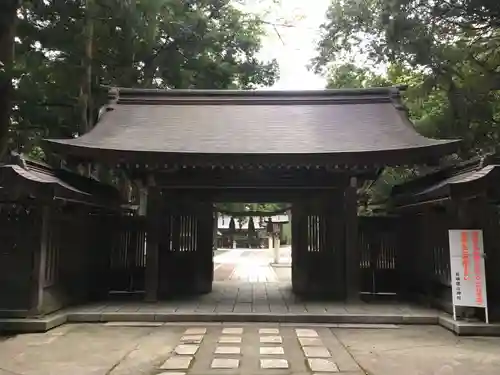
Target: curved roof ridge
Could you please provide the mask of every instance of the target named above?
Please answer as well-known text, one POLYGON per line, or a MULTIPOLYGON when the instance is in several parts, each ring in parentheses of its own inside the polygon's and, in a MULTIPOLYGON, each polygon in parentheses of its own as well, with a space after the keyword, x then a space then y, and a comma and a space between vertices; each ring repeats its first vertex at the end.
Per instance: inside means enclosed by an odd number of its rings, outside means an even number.
POLYGON ((171 89, 139 88, 111 87, 103 87, 108 88, 110 96, 142 96, 146 97, 151 96, 165 96, 169 97, 182 96, 212 96, 219 97, 223 96, 240 97, 274 97, 283 98, 300 96, 305 97, 330 96, 356 96, 371 95, 391 97, 397 95, 406 90, 407 86, 403 85, 397 85, 385 87, 359 88, 333 89, 305 90, 244 90, 222 89, 171 89))
POLYGON ((109 104, 146 104, 150 105, 177 104, 181 105, 186 104, 240 105, 253 104, 279 105, 312 104, 350 104, 399 102, 404 87, 396 86, 392 87, 380 87, 360 89, 335 89, 313 90, 224 90, 190 89, 155 89, 111 87, 108 92, 109 104))

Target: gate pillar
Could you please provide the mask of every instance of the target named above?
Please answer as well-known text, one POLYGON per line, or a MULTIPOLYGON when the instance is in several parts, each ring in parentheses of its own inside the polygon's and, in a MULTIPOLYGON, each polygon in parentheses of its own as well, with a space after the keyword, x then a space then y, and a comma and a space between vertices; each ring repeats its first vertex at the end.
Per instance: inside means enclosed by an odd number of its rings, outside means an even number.
POLYGON ((145 284, 145 300, 152 302, 157 300, 158 296, 159 259, 158 251, 159 251, 161 216, 161 195, 160 190, 156 187, 149 187, 147 195, 147 208, 141 207, 142 210, 147 213, 146 257, 145 284))
POLYGON ((349 300, 354 301, 359 300, 360 296, 361 275, 360 262, 361 260, 360 253, 358 229, 358 211, 357 188, 357 182, 355 177, 352 177, 349 185, 346 189, 344 195, 345 219, 345 230, 346 234, 345 249, 346 254, 345 258, 346 280, 346 295, 349 300))

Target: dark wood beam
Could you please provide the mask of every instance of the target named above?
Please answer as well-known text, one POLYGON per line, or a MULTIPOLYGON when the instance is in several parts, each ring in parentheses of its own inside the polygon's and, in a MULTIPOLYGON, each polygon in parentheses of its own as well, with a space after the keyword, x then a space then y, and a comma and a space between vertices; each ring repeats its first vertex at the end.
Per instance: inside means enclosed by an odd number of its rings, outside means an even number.
POLYGON ((400 205, 395 206, 390 209, 390 212, 395 214, 404 213, 420 213, 432 207, 445 207, 451 200, 450 196, 436 199, 417 202, 400 205))
POLYGON ((156 173, 155 176, 158 186, 167 187, 187 187, 210 188, 289 188, 306 187, 310 188, 319 187, 327 187, 344 186, 349 177, 349 172, 329 172, 325 170, 255 170, 205 169, 182 169, 178 171, 170 173, 156 173))
POLYGON ((290 203, 294 201, 309 197, 313 195, 334 193, 340 190, 333 187, 315 188, 307 187, 291 189, 292 188, 280 188, 161 188, 168 195, 172 194, 176 196, 176 199, 190 201, 194 199, 216 203, 217 202, 237 202, 254 203, 277 202, 290 203))
MULTIPOLYGON (((279 212, 278 213, 274 212, 254 211, 234 212, 227 212, 228 216, 229 215, 233 217, 265 217, 281 215, 286 215, 287 211, 291 209, 291 207, 288 207, 284 210, 279 210, 279 212)), ((224 214, 222 215, 226 214, 225 210, 221 212, 219 210, 219 213, 224 214)), ((214 209, 217 210, 217 208, 214 209)))

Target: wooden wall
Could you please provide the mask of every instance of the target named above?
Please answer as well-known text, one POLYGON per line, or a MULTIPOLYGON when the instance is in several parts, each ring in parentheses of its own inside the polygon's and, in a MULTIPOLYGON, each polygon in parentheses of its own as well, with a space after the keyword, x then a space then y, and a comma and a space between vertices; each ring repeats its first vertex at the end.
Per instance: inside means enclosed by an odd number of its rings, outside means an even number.
POLYGON ((40 249, 41 233, 41 208, 32 205, 12 204, 5 203, 0 205, 0 316, 26 316, 32 308, 33 288, 31 281, 33 277, 35 254, 40 249))
POLYGON ((90 212, 85 206, 72 204, 47 206, 33 206, 19 203, 13 204, 2 204, 0 212, 0 316, 22 317, 50 313, 72 304, 85 302, 107 295, 109 263, 109 251, 114 234, 110 229, 113 218, 90 212))
POLYGON ((89 298, 90 288, 90 279, 92 275, 90 249, 93 244, 93 233, 89 214, 84 208, 71 205, 63 207, 54 207, 49 211, 48 223, 45 248, 45 260, 42 271, 43 279, 43 295, 40 308, 40 313, 47 313, 52 312, 71 304, 85 301, 89 298))
MULTIPOLYGON (((399 245, 400 259, 399 270, 405 276, 401 280, 407 295, 452 314, 452 294, 448 230, 453 229, 483 229, 486 257, 485 261, 488 298, 490 309, 490 318, 499 319, 500 296, 500 245, 499 241, 500 223, 496 206, 489 204, 479 198, 467 201, 456 201, 450 202, 445 206, 432 205, 419 207, 418 211, 399 215, 401 224, 399 245)), ((472 310, 463 308, 457 308, 458 315, 466 314, 472 310)), ((476 313, 483 314, 477 309, 476 313)))

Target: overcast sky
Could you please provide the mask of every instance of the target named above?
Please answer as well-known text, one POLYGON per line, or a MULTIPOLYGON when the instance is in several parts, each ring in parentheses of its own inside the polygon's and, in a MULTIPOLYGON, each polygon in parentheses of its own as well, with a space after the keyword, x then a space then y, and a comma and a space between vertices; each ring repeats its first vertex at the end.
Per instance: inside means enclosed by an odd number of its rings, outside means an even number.
POLYGON ((271 88, 280 90, 299 89, 324 89, 326 84, 324 79, 308 71, 307 66, 315 54, 315 45, 319 38, 319 27, 325 18, 325 13, 331 0, 282 0, 282 5, 277 12, 286 19, 291 20, 293 27, 277 27, 279 35, 269 25, 268 35, 263 42, 263 48, 261 52, 261 58, 265 60, 276 58, 280 67, 280 80, 271 88))

